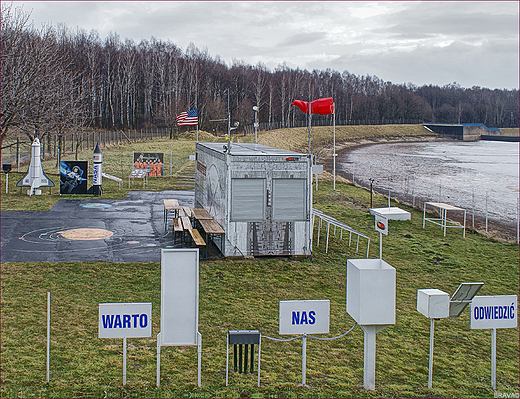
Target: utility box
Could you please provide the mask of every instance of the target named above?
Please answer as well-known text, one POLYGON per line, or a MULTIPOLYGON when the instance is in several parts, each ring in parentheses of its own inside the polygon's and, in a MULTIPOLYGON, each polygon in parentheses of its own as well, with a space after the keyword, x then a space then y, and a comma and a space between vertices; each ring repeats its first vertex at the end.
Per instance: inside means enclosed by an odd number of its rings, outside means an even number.
POLYGON ((391 265, 380 259, 349 259, 347 262, 347 294, 346 307, 348 312, 359 325, 388 325, 395 324, 395 304, 396 282, 396 271, 391 265))
POLYGON ((449 315, 450 298, 448 293, 442 291, 437 289, 419 289, 417 292, 417 311, 429 318, 447 318, 449 315))
POLYGON ((196 143, 195 206, 205 208, 209 213, 225 231, 225 239, 216 243, 224 256, 231 257, 274 255, 309 256, 311 252, 311 229, 312 179, 309 155, 252 143, 232 143, 230 149, 228 143, 196 143))

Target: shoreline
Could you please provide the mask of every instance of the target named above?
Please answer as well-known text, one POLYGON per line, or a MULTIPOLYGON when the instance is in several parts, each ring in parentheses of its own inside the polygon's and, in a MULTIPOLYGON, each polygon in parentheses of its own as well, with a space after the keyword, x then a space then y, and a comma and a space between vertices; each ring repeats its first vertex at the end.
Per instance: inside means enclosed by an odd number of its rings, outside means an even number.
MULTIPOLYGON (((345 157, 349 152, 366 146, 379 144, 406 143, 441 142, 455 142, 458 140, 448 139, 438 136, 429 136, 416 136, 382 137, 362 138, 346 141, 336 145, 337 160, 345 157)), ((488 218, 487 224, 488 238, 508 243, 516 243, 517 239, 517 227, 515 222, 510 222, 494 218, 488 218)), ((404 205, 412 207, 417 210, 422 210, 422 203, 430 201, 432 199, 415 196, 415 206, 413 206, 413 197, 408 193, 394 191, 391 200, 404 205)), ((473 215, 468 211, 466 215, 466 231, 486 235, 486 218, 482 215, 473 215)), ((332 144, 322 147, 319 161, 323 164, 326 171, 332 174, 332 144)), ((357 180, 352 182, 352 176, 341 170, 338 170, 337 161, 336 168, 336 175, 339 176, 354 185, 369 190, 369 186, 357 180)), ((452 220, 463 224, 463 217, 453 217, 452 220)), ((374 190, 375 194, 388 198, 385 193, 374 190)))

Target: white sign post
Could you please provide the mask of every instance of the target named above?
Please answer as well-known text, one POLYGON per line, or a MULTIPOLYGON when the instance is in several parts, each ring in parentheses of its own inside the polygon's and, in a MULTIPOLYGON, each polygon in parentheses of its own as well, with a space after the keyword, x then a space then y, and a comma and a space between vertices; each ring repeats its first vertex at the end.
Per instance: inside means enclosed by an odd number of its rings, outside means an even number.
POLYGON ((127 338, 151 337, 151 315, 152 303, 103 303, 99 305, 99 317, 98 332, 99 338, 123 338, 123 385, 126 385, 127 338))
POLYGON ((382 234, 388 235, 388 220, 411 220, 411 214, 397 207, 389 207, 387 208, 370 208, 369 213, 375 216, 375 228, 380 234, 380 255, 379 259, 382 259, 382 234))
POLYGON ((307 334, 318 334, 329 333, 330 313, 330 300, 289 300, 289 301, 279 301, 279 335, 290 334, 302 334, 302 385, 306 386, 306 350, 307 334))
POLYGON ((499 328, 517 328, 518 321, 517 310, 518 300, 517 295, 505 295, 501 296, 475 296, 472 301, 471 308, 470 329, 492 329, 491 356, 491 384, 493 389, 496 389, 496 330, 499 328))
POLYGON ((198 346, 198 386, 201 386, 201 367, 202 337, 198 330, 199 277, 199 249, 184 248, 182 249, 161 249, 161 330, 157 337, 157 387, 160 387, 160 362, 161 346, 198 346))
POLYGON ((347 264, 347 276, 346 309, 350 316, 360 325, 364 332, 364 388, 374 390, 375 384, 376 340, 376 334, 389 325, 395 324, 395 303, 396 269, 381 259, 348 259, 347 264))

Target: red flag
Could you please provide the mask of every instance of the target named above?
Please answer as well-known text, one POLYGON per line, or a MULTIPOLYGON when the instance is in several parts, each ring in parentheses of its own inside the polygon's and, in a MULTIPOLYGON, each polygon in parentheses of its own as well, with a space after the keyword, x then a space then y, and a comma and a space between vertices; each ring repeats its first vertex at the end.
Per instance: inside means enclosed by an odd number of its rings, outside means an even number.
POLYGON ((311 102, 311 111, 313 114, 328 115, 333 114, 334 112, 334 103, 332 98, 321 98, 311 102))
POLYGON ((299 107, 303 112, 307 114, 309 113, 309 109, 308 102, 303 101, 299 100, 295 100, 291 105, 291 107, 295 105, 299 107))

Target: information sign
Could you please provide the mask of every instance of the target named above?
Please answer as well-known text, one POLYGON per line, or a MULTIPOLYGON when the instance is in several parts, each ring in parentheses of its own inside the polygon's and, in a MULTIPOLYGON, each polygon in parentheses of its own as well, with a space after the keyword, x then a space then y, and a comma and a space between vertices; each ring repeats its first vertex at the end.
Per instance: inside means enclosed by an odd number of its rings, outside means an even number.
POLYGON ((103 303, 99 305, 99 329, 98 327, 99 338, 126 338, 151 337, 151 328, 152 322, 151 317, 152 303, 103 303))
POLYGON ((512 328, 517 328, 517 295, 503 295, 501 296, 475 296, 472 301, 471 307, 470 329, 476 329, 512 328))
POLYGON ((329 333, 330 307, 330 300, 291 300, 289 301, 279 301, 279 334, 314 334, 329 333))

